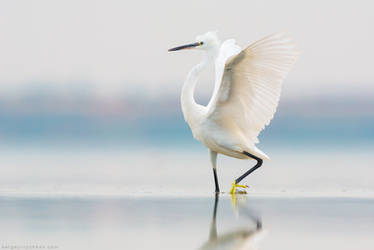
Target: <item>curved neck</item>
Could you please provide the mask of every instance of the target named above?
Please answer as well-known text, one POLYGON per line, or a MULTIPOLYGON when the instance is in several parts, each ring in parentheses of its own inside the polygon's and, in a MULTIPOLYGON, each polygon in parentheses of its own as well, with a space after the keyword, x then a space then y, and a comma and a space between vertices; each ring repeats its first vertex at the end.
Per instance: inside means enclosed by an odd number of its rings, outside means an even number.
POLYGON ((187 121, 189 124, 195 121, 198 116, 201 112, 203 107, 195 102, 194 96, 194 92, 196 84, 202 71, 208 66, 211 61, 210 57, 205 57, 202 62, 193 67, 190 72, 189 72, 185 81, 182 89, 181 100, 182 109, 185 121, 187 121))

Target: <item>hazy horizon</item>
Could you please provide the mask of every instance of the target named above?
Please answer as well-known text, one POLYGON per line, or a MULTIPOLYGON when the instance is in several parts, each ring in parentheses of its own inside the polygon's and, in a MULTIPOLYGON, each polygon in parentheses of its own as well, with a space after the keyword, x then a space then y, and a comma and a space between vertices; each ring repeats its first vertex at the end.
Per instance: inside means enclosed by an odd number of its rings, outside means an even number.
MULTIPOLYGON (((374 17, 371 12, 373 4, 364 0, 353 2, 329 1, 297 2, 290 0, 280 2, 275 0, 264 3, 260 1, 241 2, 191 1, 179 8, 174 8, 174 2, 170 0, 158 2, 138 1, 130 4, 120 1, 66 1, 52 2, 43 0, 23 1, 1 1, 0 6, 0 31, 3 36, 0 45, 0 90, 4 91, 34 82, 46 82, 53 88, 74 88, 74 83, 85 82, 92 86, 91 90, 101 95, 114 96, 120 91, 135 93, 141 92, 147 95, 161 98, 166 94, 174 93, 174 89, 180 90, 185 76, 189 69, 200 60, 200 54, 194 52, 168 53, 167 48, 195 40, 195 36, 210 30, 218 30, 221 39, 235 38, 240 46, 246 46, 266 35, 279 31, 286 31, 293 37, 299 49, 302 53, 295 67, 286 79, 282 98, 286 99, 295 97, 328 95, 336 93, 361 95, 374 92, 374 72, 371 68, 371 59, 374 55, 374 34, 371 27, 374 17), (158 9, 164 12, 153 11, 158 9)), ((202 78, 197 91, 207 95, 212 88, 212 75, 208 72, 202 78)))

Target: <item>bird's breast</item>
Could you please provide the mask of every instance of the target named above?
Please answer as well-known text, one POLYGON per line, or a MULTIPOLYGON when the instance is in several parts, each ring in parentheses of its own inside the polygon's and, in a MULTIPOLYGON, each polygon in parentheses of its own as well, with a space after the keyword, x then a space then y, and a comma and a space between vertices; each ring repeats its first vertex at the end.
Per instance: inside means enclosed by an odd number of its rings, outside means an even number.
POLYGON ((235 134, 231 134, 227 129, 223 128, 218 124, 211 120, 207 120, 202 122, 191 127, 194 138, 202 142, 205 146, 214 151, 222 154, 237 158, 246 158, 245 155, 241 154, 242 150, 241 144, 241 140, 235 134))

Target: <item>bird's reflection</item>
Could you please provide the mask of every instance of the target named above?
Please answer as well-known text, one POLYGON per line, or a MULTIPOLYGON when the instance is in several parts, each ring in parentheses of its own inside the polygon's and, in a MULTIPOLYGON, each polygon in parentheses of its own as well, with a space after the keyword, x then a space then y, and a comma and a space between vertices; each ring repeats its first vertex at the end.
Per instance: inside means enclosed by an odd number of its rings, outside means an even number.
POLYGON ((262 230, 262 223, 260 219, 248 210, 245 203, 243 207, 237 206, 238 200, 238 196, 234 195, 230 198, 232 198, 234 212, 238 212, 239 216, 243 215, 247 218, 248 222, 246 227, 241 229, 236 230, 223 234, 217 234, 217 213, 219 201, 219 193, 215 197, 213 212, 210 229, 209 237, 208 241, 204 243, 202 247, 198 249, 205 250, 221 249, 234 250, 242 249, 248 250, 257 249, 256 240, 258 236, 262 230))

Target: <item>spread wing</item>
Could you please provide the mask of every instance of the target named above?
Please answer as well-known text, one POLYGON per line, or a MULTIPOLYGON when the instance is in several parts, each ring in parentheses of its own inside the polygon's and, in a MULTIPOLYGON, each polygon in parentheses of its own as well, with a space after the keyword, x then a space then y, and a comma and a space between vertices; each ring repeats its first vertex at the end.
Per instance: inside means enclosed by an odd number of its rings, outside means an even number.
POLYGON ((281 84, 295 62, 297 58, 298 53, 291 39, 282 34, 273 34, 254 43, 236 55, 232 56, 226 61, 222 78, 220 85, 209 106, 208 117, 217 121, 224 126, 234 129, 244 136, 248 143, 258 143, 257 136, 265 126, 269 124, 274 115, 279 101, 281 90, 281 84))

